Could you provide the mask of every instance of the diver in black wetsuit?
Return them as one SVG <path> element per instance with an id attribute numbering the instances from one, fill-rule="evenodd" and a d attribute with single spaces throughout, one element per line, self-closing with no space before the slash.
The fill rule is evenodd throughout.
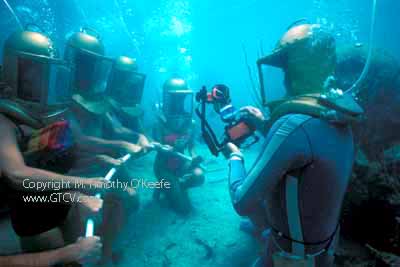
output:
<path id="1" fill-rule="evenodd" d="M 273 54 L 259 60 L 261 87 L 264 91 L 263 76 L 263 66 L 269 65 L 282 68 L 285 73 L 286 98 L 267 104 L 271 111 L 271 118 L 267 121 L 258 109 L 250 107 L 242 109 L 245 117 L 257 125 L 259 130 L 264 133 L 266 139 L 262 151 L 253 167 L 246 173 L 243 155 L 235 145 L 229 143 L 226 148 L 230 153 L 229 188 L 233 206 L 240 215 L 249 216 L 255 224 L 264 229 L 270 227 L 272 231 L 267 238 L 267 249 L 264 255 L 257 260 L 254 266 L 283 267 L 289 266 L 326 267 L 333 266 L 333 255 L 339 232 L 339 217 L 343 199 L 351 173 L 355 152 L 350 122 L 355 121 L 363 111 L 350 95 L 343 94 L 341 90 L 327 87 L 326 81 L 333 73 L 336 61 L 335 52 L 335 40 L 317 25 L 303 24 L 291 28 L 283 37 Z"/>

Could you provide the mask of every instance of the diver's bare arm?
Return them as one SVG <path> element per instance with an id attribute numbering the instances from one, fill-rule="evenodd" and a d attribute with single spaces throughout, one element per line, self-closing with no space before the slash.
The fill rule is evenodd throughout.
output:
<path id="1" fill-rule="evenodd" d="M 123 126 L 120 122 L 116 123 L 111 114 L 107 112 L 105 122 L 107 126 L 107 129 L 112 132 L 113 139 L 119 139 L 128 141 L 133 143 L 137 143 L 137 139 L 138 141 L 140 134 L 128 128 Z"/>
<path id="2" fill-rule="evenodd" d="M 136 132 L 125 127 L 121 127 L 117 128 L 114 128 L 114 136 L 118 139 L 130 141 L 134 143 L 138 143 L 139 139 L 141 135 L 140 133 Z"/>
<path id="3" fill-rule="evenodd" d="M 78 160 L 74 165 L 73 169 L 76 170 L 87 170 L 88 166 L 93 166 L 93 165 L 105 167 L 109 168 L 114 167 L 118 167 L 122 163 L 120 159 L 116 159 L 104 154 L 99 154 L 88 156 L 82 156 L 82 157 L 78 154 L 79 158 L 79 162 Z"/>
<path id="4" fill-rule="evenodd" d="M 25 266 L 36 267 L 49 267 L 53 266 L 57 264 L 62 264 L 72 262 L 72 260 L 70 260 L 68 254 L 69 254 L 68 250 L 71 248 L 66 247 L 50 251 L 37 253 L 25 254 L 10 256 L 0 256 L 0 266 L 17 267 Z"/>
<path id="5" fill-rule="evenodd" d="M 92 136 L 87 135 L 83 133 L 79 124 L 76 120 L 74 116 L 70 116 L 69 119 L 70 124 L 73 136 L 76 141 L 76 145 L 77 153 L 82 152 L 88 152 L 98 154 L 106 154 L 110 155 L 117 156 L 118 152 L 116 154 L 116 149 L 118 145 L 118 142 L 106 140 Z"/>
<path id="6" fill-rule="evenodd" d="M 29 179 L 36 181 L 48 182 L 55 181 L 62 181 L 71 185 L 71 189 L 75 189 L 73 186 L 78 184 L 88 188 L 92 185 L 96 184 L 96 179 L 81 179 L 80 177 L 66 176 L 51 172 L 27 166 L 24 161 L 23 157 L 18 147 L 16 135 L 15 131 L 15 127 L 11 121 L 0 115 L 0 132 L 2 133 L 2 137 L 0 140 L 0 169 L 2 173 L 2 176 L 9 185 L 16 190 L 27 191 L 34 191 L 37 189 L 24 186 L 24 180 Z"/>
<path id="7" fill-rule="evenodd" d="M 50 252 L 45 252 L 29 254 L 24 254 L 12 256 L 0 256 L 0 266 L 17 267 L 25 266 L 36 267 L 47 267 L 53 266 L 59 263 L 58 258 L 58 251 L 48 251 Z"/>
<path id="8" fill-rule="evenodd" d="M 121 140 L 108 140 L 91 136 L 81 136 L 78 140 L 78 149 L 84 151 L 89 151 L 94 153 L 105 154 L 110 155 L 114 157 L 119 157 L 124 154 L 128 153 L 135 154 L 140 152 L 141 150 L 140 146 Z"/>

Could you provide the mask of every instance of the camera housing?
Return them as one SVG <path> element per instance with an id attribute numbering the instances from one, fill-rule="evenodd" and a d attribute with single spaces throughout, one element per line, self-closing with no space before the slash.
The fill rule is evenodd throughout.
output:
<path id="1" fill-rule="evenodd" d="M 212 154 L 216 156 L 223 150 L 226 144 L 230 142 L 240 147 L 249 137 L 253 137 L 253 141 L 245 147 L 247 147 L 259 141 L 259 137 L 255 135 L 256 127 L 248 122 L 240 116 L 240 112 L 231 104 L 231 100 L 229 94 L 229 88 L 224 85 L 216 85 L 209 93 L 204 85 L 196 94 L 195 100 L 200 104 L 196 109 L 196 115 L 200 118 L 202 134 L 203 138 Z M 220 115 L 221 121 L 225 124 L 224 131 L 224 135 L 221 141 L 216 137 L 215 132 L 209 124 L 206 117 L 206 106 L 211 104 L 216 112 L 216 113 Z"/>

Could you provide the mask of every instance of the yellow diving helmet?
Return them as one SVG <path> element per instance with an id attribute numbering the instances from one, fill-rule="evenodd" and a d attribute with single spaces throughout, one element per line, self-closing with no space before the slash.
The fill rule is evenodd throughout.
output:
<path id="1" fill-rule="evenodd" d="M 318 24 L 304 24 L 297 25 L 289 29 L 280 40 L 278 44 L 271 54 L 258 60 L 261 88 L 261 95 L 264 104 L 273 99 L 267 99 L 266 84 L 266 72 L 264 68 L 268 66 L 276 67 L 282 69 L 284 72 L 285 85 L 286 89 L 285 96 L 290 97 L 306 94 L 323 92 L 325 84 L 328 78 L 334 75 L 336 64 L 336 48 L 334 36 L 323 30 Z"/>
<path id="2" fill-rule="evenodd" d="M 333 35 L 326 31 L 317 24 L 303 23 L 305 24 L 296 24 L 290 27 L 280 40 L 271 54 L 257 60 L 260 85 L 260 92 L 263 105 L 269 107 L 272 113 L 271 118 L 275 119 L 288 113 L 298 112 L 320 117 L 336 117 L 338 112 L 350 120 L 362 114 L 362 110 L 351 95 L 345 94 L 339 89 L 335 87 L 336 49 L 336 43 Z M 283 92 L 278 92 L 282 85 L 267 86 L 267 76 L 277 69 L 282 70 L 284 75 L 284 85 Z M 276 74 L 268 81 L 271 83 L 276 82 Z"/>
<path id="3" fill-rule="evenodd" d="M 178 77 L 174 77 L 166 80 L 163 86 L 163 103 L 162 108 L 163 114 L 168 123 L 171 128 L 176 129 L 185 130 L 192 121 L 193 106 L 194 96 L 193 91 L 189 89 L 188 85 L 184 79 Z"/>
<path id="4" fill-rule="evenodd" d="M 22 108 L 24 112 L 28 112 L 32 117 L 38 120 L 44 120 L 61 114 L 67 110 L 68 106 L 71 102 L 70 81 L 70 70 L 67 66 L 66 62 L 61 59 L 56 57 L 56 52 L 50 39 L 42 33 L 26 30 L 14 32 L 5 42 L 3 54 L 3 82 L 8 85 L 8 91 L 5 96 L 10 101 L 18 105 L 18 109 Z"/>
<path id="5" fill-rule="evenodd" d="M 106 92 L 107 95 L 111 97 L 109 100 L 114 106 L 118 106 L 128 113 L 132 115 L 139 115 L 141 109 L 139 107 L 142 98 L 146 75 L 138 72 L 138 67 L 135 59 L 125 56 L 121 56 L 115 59 L 108 81 Z"/>
<path id="6" fill-rule="evenodd" d="M 89 28 L 82 28 L 80 31 L 74 34 L 68 39 L 64 55 L 64 58 L 71 66 L 73 73 L 72 77 L 73 99 L 91 112 L 98 113 L 103 113 L 105 110 L 105 106 L 102 100 L 107 84 L 108 77 L 110 73 L 113 62 L 113 60 L 105 56 L 105 49 L 99 35 L 93 30 Z"/>

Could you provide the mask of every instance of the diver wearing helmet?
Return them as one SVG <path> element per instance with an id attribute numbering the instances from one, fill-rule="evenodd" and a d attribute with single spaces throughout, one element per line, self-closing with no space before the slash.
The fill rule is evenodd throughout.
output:
<path id="1" fill-rule="evenodd" d="M 69 70 L 62 60 L 57 58 L 50 39 L 43 34 L 26 30 L 13 33 L 6 41 L 4 45 L 2 83 L 0 90 L 0 130 L 2 134 L 0 141 L 0 170 L 2 179 L 0 185 L 6 192 L 11 215 L 11 220 L 13 228 L 21 240 L 21 247 L 24 252 L 33 252 L 57 248 L 63 246 L 67 239 L 73 238 L 67 234 L 75 224 L 70 219 L 77 206 L 83 205 L 93 212 L 97 212 L 101 206 L 101 201 L 87 198 L 85 202 L 78 204 L 67 203 L 63 201 L 42 203 L 38 202 L 26 203 L 23 197 L 43 197 L 48 198 L 54 193 L 60 191 L 50 185 L 39 192 L 36 186 L 25 186 L 28 179 L 33 185 L 40 184 L 64 183 L 64 192 L 85 190 L 84 192 L 96 191 L 107 182 L 103 178 L 83 179 L 81 177 L 65 175 L 75 160 L 73 151 L 75 146 L 71 133 L 68 121 L 64 119 L 64 115 L 70 101 L 70 96 L 67 85 Z M 75 188 L 77 184 L 83 185 L 79 188 Z M 84 196 L 81 192 L 76 195 Z"/>
<path id="2" fill-rule="evenodd" d="M 113 112 L 112 104 L 116 101 L 108 101 L 106 94 L 107 82 L 113 67 L 119 63 L 115 62 L 110 58 L 104 56 L 104 46 L 99 37 L 93 30 L 85 28 L 71 36 L 67 43 L 64 57 L 71 67 L 73 71 L 72 77 L 73 99 L 71 108 L 72 112 L 73 122 L 80 131 L 83 139 L 90 146 L 106 147 L 110 150 L 121 150 L 126 153 L 136 153 L 138 148 L 134 143 L 122 141 L 128 139 L 135 141 L 139 139 L 140 135 L 136 132 L 132 132 L 129 138 L 124 135 L 118 135 L 118 132 L 114 133 L 109 133 L 109 131 L 115 130 L 115 127 L 109 127 L 110 121 L 117 118 L 109 114 Z M 139 148 L 144 150 L 151 147 L 147 142 Z M 110 136 L 114 137 L 114 141 L 107 140 Z"/>
<path id="3" fill-rule="evenodd" d="M 144 133 L 143 120 L 144 112 L 141 103 L 146 76 L 143 74 L 138 72 L 138 66 L 135 59 L 124 56 L 120 56 L 115 59 L 107 84 L 106 94 L 113 111 L 123 126 L 127 129 L 142 134 Z M 117 130 L 122 131 L 119 127 Z M 120 136 L 122 132 L 117 135 Z"/>
<path id="4" fill-rule="evenodd" d="M 163 100 L 162 107 L 158 115 L 157 121 L 154 130 L 154 139 L 162 144 L 171 146 L 173 150 L 180 153 L 184 153 L 187 149 L 192 160 L 185 160 L 184 158 L 168 153 L 158 152 L 154 164 L 154 171 L 158 180 L 167 179 L 172 188 L 161 190 L 154 191 L 154 196 L 157 200 L 163 193 L 174 210 L 180 213 L 188 213 L 191 207 L 187 192 L 187 188 L 198 186 L 204 183 L 204 178 L 203 171 L 199 166 L 202 161 L 201 156 L 196 155 L 194 139 L 194 123 L 192 118 L 193 106 L 193 91 L 189 89 L 186 81 L 180 78 L 171 78 L 166 81 L 163 86 Z"/>
<path id="5" fill-rule="evenodd" d="M 335 247 L 339 234 L 339 219 L 342 203 L 351 174 L 355 151 L 350 124 L 358 118 L 363 111 L 350 94 L 343 94 L 341 90 L 328 86 L 334 72 L 336 63 L 335 40 L 331 35 L 321 29 L 319 25 L 304 24 L 292 26 L 283 37 L 272 54 L 258 60 L 263 104 L 270 108 L 271 116 L 267 121 L 258 109 L 250 107 L 241 110 L 247 117 L 258 125 L 258 129 L 264 133 L 266 140 L 261 154 L 253 167 L 246 173 L 243 155 L 237 147 L 231 143 L 227 145 L 227 150 L 230 154 L 229 187 L 233 206 L 240 215 L 252 217 L 254 223 L 265 229 L 266 225 L 272 229 L 267 239 L 267 248 L 264 255 L 255 262 L 254 266 L 319 266 L 328 267 L 333 265 Z M 264 84 L 264 75 L 268 65 L 284 70 L 286 94 L 284 98 L 267 103 L 266 96 L 273 97 L 276 92 L 266 94 Z"/>
<path id="6" fill-rule="evenodd" d="M 113 60 L 105 56 L 104 46 L 98 35 L 90 29 L 83 29 L 70 37 L 65 50 L 65 59 L 70 65 L 73 71 L 72 80 L 72 89 L 73 93 L 70 118 L 73 132 L 79 137 L 81 151 L 79 157 L 90 161 L 93 150 L 98 152 L 106 165 L 88 165 L 73 170 L 72 174 L 93 175 L 105 174 L 110 169 L 107 165 L 119 166 L 121 162 L 118 158 L 126 154 L 141 155 L 151 150 L 151 146 L 145 137 L 139 138 L 139 135 L 133 132 L 123 139 L 115 133 L 110 133 L 109 130 L 116 130 L 110 123 L 116 120 L 116 116 L 111 116 L 112 107 L 106 96 L 107 81 L 113 65 Z M 122 194 L 115 192 L 106 192 L 104 197 L 103 222 L 101 232 L 103 239 L 103 264 L 111 263 L 113 256 L 113 242 L 117 238 L 129 215 L 138 209 L 139 203 L 138 193 L 131 187 Z M 118 171 L 118 179 L 122 181 L 133 178 L 123 165 Z M 143 141 L 140 145 L 132 142 Z M 132 140 L 131 142 L 124 140 Z"/>

